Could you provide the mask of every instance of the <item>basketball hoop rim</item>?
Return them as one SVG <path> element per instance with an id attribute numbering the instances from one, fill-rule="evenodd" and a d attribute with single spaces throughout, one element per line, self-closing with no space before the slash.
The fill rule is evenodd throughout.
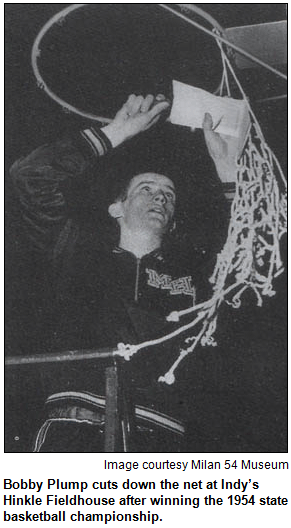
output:
<path id="1" fill-rule="evenodd" d="M 84 118 L 106 124 L 110 123 L 112 119 L 85 111 L 69 103 L 60 97 L 54 92 L 51 89 L 43 78 L 40 72 L 38 62 L 41 55 L 41 43 L 44 37 L 54 24 L 63 23 L 65 18 L 70 14 L 76 10 L 92 4 L 72 4 L 57 13 L 46 22 L 39 32 L 33 44 L 31 54 L 31 63 L 33 72 L 37 82 L 37 86 L 47 94 L 52 99 L 63 108 L 63 110 L 80 116 Z M 175 4 L 189 11 L 190 11 L 203 18 L 220 32 L 224 34 L 224 30 L 216 20 L 212 16 L 205 12 L 200 8 L 192 4 Z M 163 4 L 157 4 L 162 9 L 166 10 Z"/>

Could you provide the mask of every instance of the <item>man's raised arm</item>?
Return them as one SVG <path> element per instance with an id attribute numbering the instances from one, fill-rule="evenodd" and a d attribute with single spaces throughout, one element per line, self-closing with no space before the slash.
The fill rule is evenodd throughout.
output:
<path id="1" fill-rule="evenodd" d="M 65 241 L 69 239 L 73 228 L 68 213 L 65 189 L 71 180 L 81 180 L 90 170 L 97 178 L 98 172 L 98 158 L 104 155 L 111 149 L 119 146 L 125 141 L 150 128 L 158 121 L 161 115 L 169 106 L 163 95 L 155 96 L 151 95 L 143 96 L 130 95 L 111 123 L 100 129 L 93 127 L 84 130 L 70 138 L 41 146 L 25 157 L 15 162 L 10 170 L 21 206 L 24 227 L 31 241 L 37 249 L 52 257 L 57 247 L 62 247 Z"/>

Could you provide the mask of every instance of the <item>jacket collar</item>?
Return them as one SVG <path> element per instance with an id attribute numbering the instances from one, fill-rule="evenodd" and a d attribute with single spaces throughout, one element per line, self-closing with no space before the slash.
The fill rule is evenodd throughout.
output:
<path id="1" fill-rule="evenodd" d="M 158 248 L 149 253 L 144 255 L 142 258 L 146 258 L 150 257 L 154 258 L 158 260 L 164 260 L 163 254 L 161 248 Z M 130 255 L 134 256 L 135 259 L 136 257 L 133 253 L 129 251 L 119 247 L 120 246 L 115 246 L 112 251 L 113 253 L 117 254 Z"/>

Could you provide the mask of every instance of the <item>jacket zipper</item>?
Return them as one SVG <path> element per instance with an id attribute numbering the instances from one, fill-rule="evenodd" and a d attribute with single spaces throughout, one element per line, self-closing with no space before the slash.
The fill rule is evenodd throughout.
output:
<path id="1" fill-rule="evenodd" d="M 139 283 L 140 265 L 141 259 L 139 258 L 137 258 L 136 275 L 135 286 L 134 299 L 137 303 L 138 299 L 139 287 Z"/>

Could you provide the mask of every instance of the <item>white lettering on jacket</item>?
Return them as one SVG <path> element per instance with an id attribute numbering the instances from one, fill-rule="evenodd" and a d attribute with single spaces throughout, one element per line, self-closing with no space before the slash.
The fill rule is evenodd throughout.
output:
<path id="1" fill-rule="evenodd" d="M 162 274 L 160 275 L 154 270 L 146 268 L 146 271 L 148 275 L 148 279 L 147 284 L 153 287 L 165 290 L 169 290 L 171 295 L 177 295 L 182 294 L 189 295 L 195 298 L 195 289 L 192 284 L 192 280 L 191 276 L 182 277 L 172 280 L 172 277 L 170 275 Z"/>

